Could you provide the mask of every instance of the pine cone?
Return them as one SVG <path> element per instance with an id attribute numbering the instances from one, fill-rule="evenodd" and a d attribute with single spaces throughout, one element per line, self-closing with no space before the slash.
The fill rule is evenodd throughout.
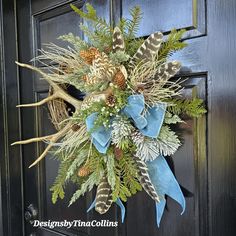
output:
<path id="1" fill-rule="evenodd" d="M 85 83 L 88 79 L 88 76 L 86 75 L 85 74 L 82 78 L 83 81 L 84 79 Z"/>
<path id="2" fill-rule="evenodd" d="M 67 64 L 60 64 L 59 66 L 59 70 L 61 71 L 57 72 L 60 74 L 58 75 L 69 74 L 73 72 L 72 68 L 69 68 Z"/>
<path id="3" fill-rule="evenodd" d="M 110 46 L 106 46 L 108 47 L 105 47 L 104 51 L 107 55 L 108 54 L 111 52 L 112 48 Z"/>
<path id="4" fill-rule="evenodd" d="M 85 165 L 81 167 L 78 172 L 78 176 L 83 177 L 87 176 L 90 172 L 90 169 L 86 166 Z"/>
<path id="5" fill-rule="evenodd" d="M 80 53 L 80 57 L 84 59 L 85 62 L 91 65 L 92 65 L 92 63 L 95 58 L 95 56 L 100 54 L 97 48 L 91 47 L 87 50 L 81 50 Z"/>
<path id="6" fill-rule="evenodd" d="M 114 95 L 112 94 L 114 93 L 109 93 L 106 97 L 106 98 L 105 102 L 107 106 L 112 107 L 115 105 L 116 100 Z"/>
<path id="7" fill-rule="evenodd" d="M 119 160 L 122 158 L 123 154 L 123 153 L 122 149 L 118 148 L 119 147 L 114 147 L 114 154 L 116 159 Z"/>
<path id="8" fill-rule="evenodd" d="M 142 93 L 144 90 L 145 89 L 143 84 L 139 84 L 139 86 L 138 84 L 135 90 L 137 93 Z"/>
<path id="9" fill-rule="evenodd" d="M 117 88 L 124 89 L 126 88 L 126 82 L 125 77 L 121 71 L 118 71 L 115 75 L 113 79 L 113 83 L 119 87 Z"/>
<path id="10" fill-rule="evenodd" d="M 77 124 L 73 124 L 71 127 L 71 129 L 75 132 L 79 130 L 80 126 Z"/>

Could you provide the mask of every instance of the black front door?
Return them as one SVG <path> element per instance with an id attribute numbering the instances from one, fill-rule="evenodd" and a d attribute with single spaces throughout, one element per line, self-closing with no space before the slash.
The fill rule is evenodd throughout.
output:
<path id="1" fill-rule="evenodd" d="M 16 216 L 9 217 L 8 222 L 12 222 L 20 217 L 22 207 L 25 218 L 22 222 L 17 221 L 16 227 L 27 235 L 34 235 L 53 236 L 57 235 L 132 236 L 194 236 L 203 235 L 230 236 L 236 234 L 235 219 L 236 178 L 234 169 L 235 165 L 235 134 L 234 130 L 236 92 L 235 71 L 235 45 L 236 31 L 234 27 L 234 22 L 236 18 L 236 4 L 234 0 L 182 0 L 178 1 L 166 0 L 149 1 L 145 0 L 96 0 L 86 1 L 92 3 L 99 14 L 109 21 L 117 21 L 121 16 L 128 17 L 130 8 L 135 5 L 140 5 L 143 12 L 143 19 L 138 37 L 147 36 L 155 31 L 169 32 L 172 28 L 187 29 L 185 40 L 189 45 L 185 50 L 172 56 L 183 62 L 182 77 L 189 78 L 183 94 L 188 97 L 200 97 L 204 100 L 208 110 L 208 114 L 200 119 L 188 119 L 180 128 L 183 135 L 183 145 L 173 158 L 169 158 L 169 163 L 174 167 L 176 176 L 180 184 L 191 193 L 186 200 L 186 211 L 181 217 L 179 206 L 173 201 L 169 199 L 160 227 L 156 227 L 154 203 L 143 191 L 129 200 L 126 206 L 127 211 L 125 223 L 121 223 L 119 209 L 113 206 L 109 212 L 101 217 L 94 210 L 87 214 L 86 210 L 93 199 L 94 193 L 89 193 L 69 208 L 67 206 L 72 193 L 75 189 L 73 185 L 68 187 L 65 199 L 53 205 L 49 189 L 57 175 L 58 163 L 49 155 L 38 165 L 30 169 L 27 168 L 43 150 L 44 144 L 32 144 L 20 147 L 13 147 L 9 148 L 9 144 L 19 138 L 23 139 L 50 134 L 55 131 L 51 124 L 48 114 L 47 107 L 21 109 L 19 114 L 14 106 L 19 103 L 30 103 L 38 101 L 47 96 L 48 90 L 48 84 L 40 79 L 30 71 L 20 68 L 18 73 L 13 63 L 15 59 L 25 63 L 38 54 L 37 49 L 44 47 L 45 43 L 51 42 L 62 45 L 58 39 L 59 35 L 71 32 L 82 36 L 79 26 L 81 19 L 70 9 L 69 2 L 75 3 L 79 8 L 83 8 L 85 1 L 46 0 L 19 0 L 17 1 L 3 1 L 3 34 L 1 38 L 5 40 L 2 45 L 8 50 L 1 54 L 6 63 L 1 64 L 4 68 L 2 83 L 4 93 L 2 93 L 2 123 L 5 136 L 1 137 L 1 145 L 6 148 L 1 150 L 5 158 L 1 162 L 4 173 L 9 174 L 9 180 L 4 179 L 1 191 L 10 190 L 11 194 L 7 205 L 2 207 L 12 213 L 16 209 Z M 118 227 L 79 227 L 69 229 L 65 228 L 33 227 L 32 219 L 43 221 L 79 220 L 83 221 L 102 220 L 118 221 Z M 11 229 L 13 225 L 9 223 L 7 235 L 22 235 Z M 15 192 L 18 197 L 12 208 L 10 204 L 14 199 L 14 191 L 9 186 L 15 186 Z M 6 23 L 9 11 L 14 15 L 13 21 Z M 7 44 L 7 38 L 16 47 L 12 49 Z M 8 117 L 6 111 L 13 116 Z M 19 96 L 13 96 L 14 92 Z"/>

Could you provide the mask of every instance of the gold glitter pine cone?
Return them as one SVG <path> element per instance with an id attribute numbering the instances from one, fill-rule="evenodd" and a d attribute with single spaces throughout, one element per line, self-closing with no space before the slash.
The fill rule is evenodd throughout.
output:
<path id="1" fill-rule="evenodd" d="M 115 75 L 113 79 L 113 83 L 119 87 L 117 88 L 124 89 L 126 88 L 126 81 L 125 77 L 121 71 L 119 70 Z"/>
<path id="2" fill-rule="evenodd" d="M 79 170 L 78 172 L 78 176 L 83 177 L 87 176 L 90 172 L 90 170 L 87 166 L 82 166 Z"/>
<path id="3" fill-rule="evenodd" d="M 80 57 L 83 58 L 84 61 L 89 64 L 92 65 L 92 63 L 95 58 L 95 56 L 100 54 L 97 48 L 91 47 L 87 50 L 81 50 L 80 53 Z"/>
<path id="4" fill-rule="evenodd" d="M 66 64 L 60 64 L 59 67 L 59 73 L 58 71 L 59 75 L 67 74 L 69 74 L 73 73 L 73 69 L 68 67 L 68 65 Z"/>

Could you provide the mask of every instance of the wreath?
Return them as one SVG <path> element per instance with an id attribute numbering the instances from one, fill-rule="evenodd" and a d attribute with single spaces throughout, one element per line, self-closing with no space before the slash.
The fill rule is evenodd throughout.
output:
<path id="1" fill-rule="evenodd" d="M 58 198 L 64 199 L 66 184 L 71 181 L 78 186 L 78 190 L 73 194 L 69 205 L 73 204 L 79 197 L 92 190 L 96 186 L 96 196 L 88 211 L 95 207 L 96 211 L 102 214 L 106 213 L 114 201 L 121 209 L 123 223 L 125 212 L 124 202 L 130 197 L 143 189 L 155 202 L 156 208 L 157 224 L 159 225 L 166 203 L 165 196 L 169 196 L 176 201 L 185 209 L 185 199 L 178 183 L 165 160 L 165 156 L 173 155 L 181 145 L 179 138 L 172 129 L 173 125 L 184 121 L 180 118 L 184 115 L 197 118 L 206 112 L 202 100 L 197 98 L 185 99 L 181 96 L 183 89 L 183 79 L 175 78 L 181 67 L 180 62 L 170 60 L 173 53 L 186 47 L 186 42 L 181 40 L 185 30 L 172 30 L 164 41 L 162 32 L 153 33 L 147 38 L 135 38 L 141 19 L 141 11 L 138 6 L 130 10 L 130 19 L 121 19 L 114 28 L 103 19 L 97 15 L 95 10 L 90 4 L 86 4 L 86 11 L 82 11 L 72 4 L 72 9 L 82 17 L 86 23 L 79 26 L 88 40 L 83 39 L 70 33 L 59 37 L 71 45 L 65 48 L 51 43 L 47 45 L 47 49 L 41 49 L 39 55 L 34 60 L 40 63 L 46 65 L 48 73 L 37 67 L 28 64 L 16 63 L 20 66 L 31 69 L 39 73 L 50 85 L 50 91 L 48 97 L 37 103 L 19 105 L 19 107 L 38 106 L 48 102 L 51 119 L 58 132 L 47 136 L 16 142 L 13 144 L 23 144 L 42 141 L 48 144 L 46 148 L 30 167 L 35 165 L 47 155 L 49 149 L 60 162 L 58 174 L 52 187 L 52 202 L 56 203 Z M 76 89 L 77 95 L 80 90 L 80 97 L 69 93 L 71 87 Z"/>

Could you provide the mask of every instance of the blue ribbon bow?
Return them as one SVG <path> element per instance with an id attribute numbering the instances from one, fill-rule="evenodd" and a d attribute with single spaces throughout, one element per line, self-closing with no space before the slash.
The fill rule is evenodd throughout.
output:
<path id="1" fill-rule="evenodd" d="M 185 200 L 178 183 L 165 160 L 164 156 L 159 156 L 153 161 L 147 162 L 148 171 L 152 182 L 158 195 L 162 197 L 160 203 L 156 203 L 156 218 L 157 226 L 159 227 L 166 203 L 164 196 L 167 195 L 177 201 L 182 207 L 182 214 L 185 209 Z M 127 105 L 121 112 L 133 120 L 134 124 L 139 130 L 145 136 L 153 138 L 157 138 L 159 134 L 165 115 L 166 105 L 165 103 L 159 103 L 147 109 L 147 111 L 143 114 L 145 106 L 145 103 L 143 95 L 132 95 L 128 97 Z M 86 118 L 86 122 L 87 130 L 91 131 L 92 141 L 97 150 L 101 153 L 105 154 L 111 142 L 111 128 L 106 128 L 102 126 L 93 131 L 95 121 L 97 117 L 98 113 L 93 113 Z M 116 204 L 120 205 L 122 217 L 122 223 L 124 220 L 125 212 L 125 208 L 120 199 L 117 199 Z M 95 205 L 96 201 L 95 199 L 87 211 L 90 211 Z"/>
<path id="2" fill-rule="evenodd" d="M 133 119 L 135 125 L 143 135 L 153 138 L 157 138 L 159 134 L 164 118 L 165 115 L 166 105 L 165 103 L 159 103 L 150 108 L 148 108 L 144 116 L 143 113 L 145 107 L 145 103 L 143 95 L 132 95 L 128 97 L 128 103 L 126 107 L 125 107 L 123 111 L 126 116 Z"/>
<path id="3" fill-rule="evenodd" d="M 126 107 L 123 109 L 122 113 L 133 120 L 135 125 L 140 131 L 144 135 L 149 137 L 154 138 L 158 137 L 165 115 L 166 105 L 165 103 L 161 103 L 157 104 L 152 107 L 147 109 L 145 115 L 142 114 L 145 108 L 145 104 L 143 95 L 130 95 L 128 99 Z M 97 150 L 101 153 L 105 154 L 110 144 L 111 140 L 111 128 L 105 128 L 104 126 L 100 126 L 94 130 L 91 134 L 93 143 Z M 86 118 L 86 124 L 88 132 L 89 132 L 94 128 L 94 124 L 96 120 L 98 114 L 97 112 L 93 113 Z"/>

